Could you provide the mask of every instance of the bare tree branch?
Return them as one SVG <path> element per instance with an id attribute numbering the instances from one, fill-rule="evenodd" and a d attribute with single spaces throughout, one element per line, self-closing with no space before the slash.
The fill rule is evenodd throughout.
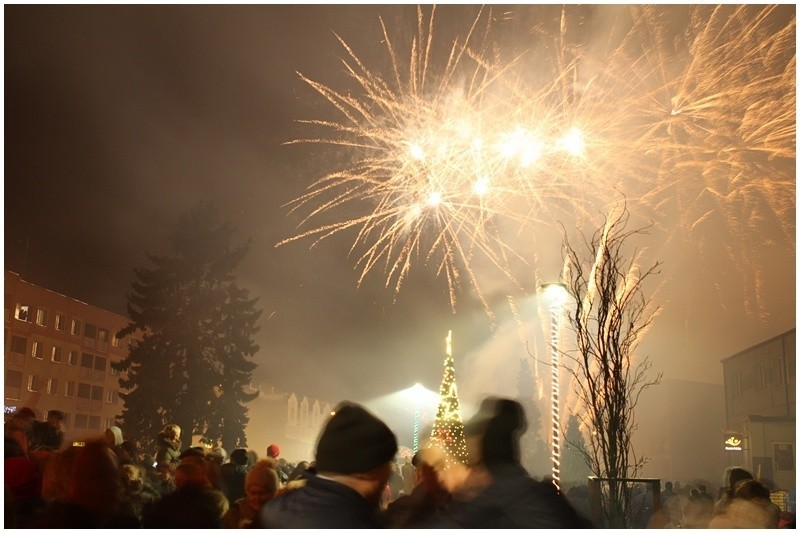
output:
<path id="1" fill-rule="evenodd" d="M 651 361 L 637 353 L 637 346 L 651 326 L 659 310 L 645 295 L 643 285 L 650 278 L 660 273 L 660 261 L 644 269 L 640 265 L 642 252 L 635 248 L 631 254 L 626 248 L 627 241 L 646 233 L 647 227 L 628 229 L 630 214 L 625 204 L 606 218 L 603 225 L 589 239 L 582 234 L 583 248 L 576 248 L 564 237 L 565 282 L 576 301 L 569 313 L 569 325 L 575 335 L 575 349 L 564 353 L 565 369 L 574 377 L 571 381 L 583 412 L 577 417 L 592 430 L 584 454 L 592 471 L 597 477 L 609 479 L 605 499 L 604 511 L 608 527 L 628 527 L 629 493 L 621 480 L 635 477 L 647 462 L 647 458 L 637 456 L 632 445 L 632 436 L 636 428 L 635 410 L 642 392 L 661 381 L 661 374 L 650 377 Z"/>

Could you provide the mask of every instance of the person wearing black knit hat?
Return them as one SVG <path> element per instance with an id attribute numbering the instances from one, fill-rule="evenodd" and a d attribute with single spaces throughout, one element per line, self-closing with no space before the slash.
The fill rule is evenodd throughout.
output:
<path id="1" fill-rule="evenodd" d="M 320 434 L 316 449 L 316 475 L 309 475 L 303 486 L 286 492 L 277 498 L 270 501 L 262 508 L 259 525 L 266 528 L 277 527 L 302 528 L 381 528 L 378 518 L 380 496 L 391 474 L 391 464 L 398 450 L 397 438 L 386 424 L 361 406 L 350 402 L 344 402 L 337 407 Z"/>
<path id="2" fill-rule="evenodd" d="M 533 480 L 520 463 L 520 450 L 519 441 L 527 426 L 524 410 L 520 403 L 512 399 L 491 397 L 483 401 L 477 414 L 465 424 L 465 434 L 470 454 L 470 468 L 475 478 L 487 481 L 483 486 L 469 487 L 470 491 L 455 499 L 446 516 L 423 522 L 419 527 L 454 528 L 492 528 L 503 529 L 536 528 L 591 528 L 591 523 L 577 512 L 551 482 Z"/>

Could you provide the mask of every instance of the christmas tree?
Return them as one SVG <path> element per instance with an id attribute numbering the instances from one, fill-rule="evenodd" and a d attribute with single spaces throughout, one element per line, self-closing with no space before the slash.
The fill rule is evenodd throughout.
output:
<path id="1" fill-rule="evenodd" d="M 449 466 L 457 461 L 465 465 L 468 461 L 468 456 L 464 434 L 464 426 L 461 415 L 455 377 L 454 360 L 452 354 L 452 333 L 450 330 L 446 339 L 446 353 L 443 379 L 440 386 L 440 400 L 431 435 L 431 442 L 445 451 L 447 456 L 446 465 Z"/>

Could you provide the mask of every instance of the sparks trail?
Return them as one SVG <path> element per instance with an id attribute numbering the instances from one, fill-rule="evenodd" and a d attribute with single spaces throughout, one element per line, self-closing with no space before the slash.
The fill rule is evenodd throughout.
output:
<path id="1" fill-rule="evenodd" d="M 684 26 L 672 20 L 677 8 L 629 7 L 603 41 L 591 41 L 578 26 L 585 25 L 582 8 L 566 6 L 556 18 L 535 25 L 523 51 L 495 46 L 497 30 L 491 10 L 480 9 L 465 34 L 442 53 L 434 37 L 434 7 L 427 18 L 418 7 L 417 28 L 405 61 L 381 20 L 390 71 L 374 73 L 342 38 L 345 68 L 359 90 L 352 94 L 300 76 L 341 113 L 338 121 L 309 121 L 328 133 L 316 138 L 293 141 L 338 146 L 352 154 L 354 163 L 324 175 L 288 207 L 305 213 L 298 233 L 278 245 L 312 237 L 312 245 L 347 229 L 356 233 L 350 250 L 360 270 L 359 283 L 374 270 L 383 270 L 387 286 L 398 292 L 411 269 L 427 263 L 447 279 L 452 307 L 466 284 L 492 315 L 480 284 L 487 263 L 519 289 L 514 266 L 527 266 L 525 254 L 515 249 L 508 228 L 521 232 L 565 220 L 579 227 L 583 218 L 609 205 L 620 191 L 629 199 L 632 210 L 658 221 L 675 212 L 679 217 L 678 231 L 693 236 L 711 219 L 720 219 L 736 242 L 754 221 L 776 225 L 793 241 L 795 129 L 795 19 L 777 6 L 687 6 Z M 511 12 L 499 24 L 514 19 Z"/>

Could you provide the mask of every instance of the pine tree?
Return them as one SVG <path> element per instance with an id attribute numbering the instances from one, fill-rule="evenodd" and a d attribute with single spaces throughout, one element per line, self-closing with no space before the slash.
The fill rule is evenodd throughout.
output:
<path id="1" fill-rule="evenodd" d="M 580 428 L 580 420 L 576 415 L 570 414 L 566 430 L 562 452 L 562 479 L 565 486 L 572 486 L 587 485 L 587 477 L 591 475 L 591 470 L 587 462 L 587 457 L 588 453 L 587 449 L 586 442 Z"/>
<path id="2" fill-rule="evenodd" d="M 551 474 L 551 468 L 552 464 L 548 444 L 541 436 L 542 425 L 541 418 L 541 413 L 538 402 L 537 385 L 527 359 L 523 358 L 520 362 L 520 368 L 518 376 L 517 395 L 518 400 L 525 410 L 527 422 L 527 430 L 520 439 L 520 447 L 521 463 L 533 477 L 543 477 Z"/>
<path id="3" fill-rule="evenodd" d="M 452 333 L 450 330 L 446 339 L 446 355 L 444 365 L 444 373 L 440 388 L 440 401 L 431 434 L 432 444 L 443 449 L 447 454 L 446 466 L 459 462 L 465 465 L 468 461 L 468 455 L 464 433 L 464 426 L 461 415 L 456 383 L 454 363 L 452 352 Z"/>
<path id="4" fill-rule="evenodd" d="M 233 230 L 212 205 L 201 205 L 181 217 L 172 238 L 174 257 L 146 255 L 155 268 L 137 268 L 128 301 L 129 326 L 119 335 L 134 334 L 128 358 L 111 365 L 123 373 L 120 380 L 125 404 L 119 420 L 126 434 L 148 446 L 166 423 L 176 423 L 181 427 L 185 447 L 189 444 L 193 435 L 202 435 L 209 442 L 221 441 L 223 447 L 229 450 L 246 446 L 244 430 L 248 420 L 246 404 L 258 395 L 244 391 L 256 366 L 252 359 L 259 348 L 252 339 L 257 330 L 256 322 L 261 313 L 248 293 L 237 285 L 233 272 L 248 251 L 248 243 L 232 245 Z"/>

